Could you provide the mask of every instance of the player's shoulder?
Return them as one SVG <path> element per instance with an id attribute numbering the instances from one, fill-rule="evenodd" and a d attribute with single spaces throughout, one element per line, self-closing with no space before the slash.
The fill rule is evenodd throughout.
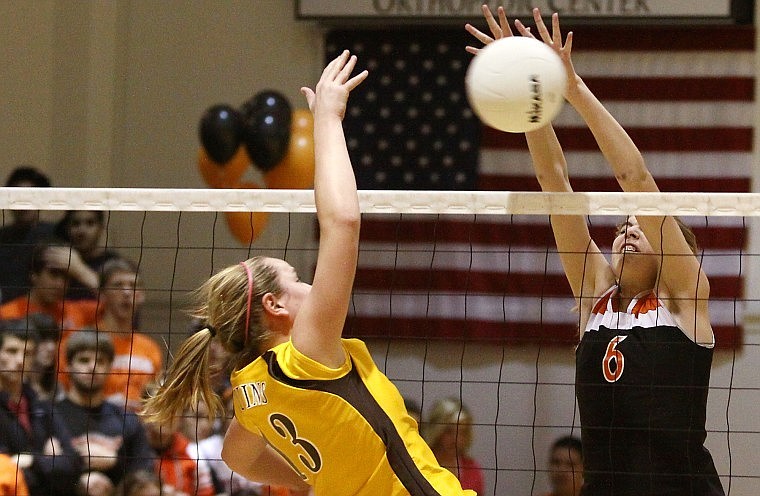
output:
<path id="1" fill-rule="evenodd" d="M 344 348 L 353 356 L 354 352 L 369 355 L 369 350 L 365 342 L 359 339 L 353 338 L 343 338 L 342 341 Z"/>

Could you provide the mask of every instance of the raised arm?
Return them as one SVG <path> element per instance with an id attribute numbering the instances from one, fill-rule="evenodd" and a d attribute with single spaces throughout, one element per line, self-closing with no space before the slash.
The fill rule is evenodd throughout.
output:
<path id="1" fill-rule="evenodd" d="M 709 284 L 699 261 L 693 254 L 678 223 L 672 216 L 638 216 L 637 220 L 654 251 L 661 256 L 660 269 L 655 287 L 686 333 L 694 331 L 699 342 L 712 341 L 712 332 L 709 322 L 707 303 L 709 296 Z M 552 15 L 552 33 L 550 34 L 542 19 L 539 9 L 534 9 L 533 13 L 539 35 L 543 41 L 553 47 L 561 56 L 568 72 L 568 85 L 565 96 L 567 100 L 586 122 L 622 190 L 626 192 L 659 192 L 658 187 L 639 150 L 628 134 L 575 72 L 570 61 L 570 48 L 572 44 L 572 33 L 568 34 L 567 43 L 562 45 L 558 14 Z"/>
<path id="2" fill-rule="evenodd" d="M 340 339 L 348 309 L 357 264 L 360 221 L 360 214 L 356 183 L 345 140 L 342 124 L 350 91 L 359 85 L 368 75 L 367 70 L 351 77 L 357 58 L 345 51 L 325 67 L 316 89 L 302 88 L 314 117 L 315 173 L 314 189 L 319 230 L 319 249 L 312 288 L 294 322 L 291 337 L 295 347 L 309 357 L 329 366 L 336 367 L 342 364 L 345 358 Z"/>
<path id="3" fill-rule="evenodd" d="M 574 295 L 579 301 L 579 305 L 590 305 L 594 296 L 607 289 L 612 280 L 611 270 L 607 261 L 591 238 L 584 216 L 553 215 L 551 221 L 557 246 L 566 275 Z M 572 192 L 568 176 L 566 160 L 553 128 L 551 124 L 525 134 L 537 179 L 543 191 L 550 192 Z M 485 45 L 497 39 L 513 35 L 502 6 L 497 9 L 498 23 L 487 6 L 482 5 L 484 16 L 493 36 L 489 36 L 469 24 L 464 28 Z M 562 59 L 570 81 L 575 74 L 570 56 L 572 43 L 572 34 L 568 35 L 567 43 L 563 43 L 558 29 L 554 38 L 543 39 L 555 49 Z M 533 38 L 530 28 L 517 21 L 515 25 L 521 35 Z M 467 46 L 469 53 L 477 54 L 478 48 Z"/>

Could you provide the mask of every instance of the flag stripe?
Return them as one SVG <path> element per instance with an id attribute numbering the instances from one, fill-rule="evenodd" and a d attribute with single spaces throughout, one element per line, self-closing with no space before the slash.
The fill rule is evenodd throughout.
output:
<path id="1" fill-rule="evenodd" d="M 732 192 L 745 193 L 751 191 L 751 179 L 747 177 L 729 177 L 713 178 L 708 182 L 702 177 L 688 177 L 680 178 L 672 177 L 659 179 L 657 183 L 661 191 L 666 192 Z M 486 176 L 488 175 L 479 175 L 478 189 L 486 191 L 541 191 L 535 177 L 501 175 Z M 606 191 L 621 191 L 617 182 L 614 178 L 586 177 L 577 177 L 570 180 L 573 190 L 581 192 Z"/>
<path id="2" fill-rule="evenodd" d="M 650 169 L 659 181 L 675 178 L 683 178 L 687 180 L 703 178 L 708 186 L 714 179 L 731 178 L 749 178 L 748 172 L 753 167 L 753 155 L 749 152 L 645 152 L 644 157 Z M 489 180 L 501 175 L 534 177 L 532 162 L 527 149 L 516 150 L 481 149 L 479 170 L 482 177 Z M 572 179 L 579 178 L 609 177 L 609 166 L 603 155 L 596 150 L 591 151 L 567 151 L 565 154 Z M 481 180 L 481 187 L 488 189 L 486 180 Z"/>
<path id="3" fill-rule="evenodd" d="M 751 127 L 716 127 L 709 128 L 654 128 L 630 127 L 626 130 L 641 151 L 669 151 L 673 152 L 685 149 L 692 151 L 741 151 L 748 152 L 752 150 L 753 140 L 753 131 Z M 556 129 L 556 134 L 565 150 L 598 150 L 598 146 L 588 128 L 562 127 Z M 483 147 L 505 149 L 525 149 L 525 138 L 523 134 L 505 133 L 485 126 L 481 143 Z"/>
<path id="4" fill-rule="evenodd" d="M 505 276 L 513 272 L 532 273 L 538 280 L 542 274 L 564 274 L 558 254 L 555 250 L 544 247 L 511 246 L 507 247 L 491 247 L 483 245 L 473 245 L 469 247 L 456 244 L 413 244 L 393 245 L 389 243 L 364 243 L 360 255 L 360 271 L 364 269 L 382 269 L 390 273 L 389 267 L 393 267 L 395 273 L 410 269 L 481 271 Z M 700 261 L 705 271 L 712 277 L 738 276 L 752 255 L 737 253 L 734 248 L 730 250 L 708 250 L 700 251 Z M 605 249 L 605 255 L 609 255 L 609 249 Z"/>
<path id="5" fill-rule="evenodd" d="M 640 100 L 633 102 L 610 100 L 602 100 L 610 113 L 626 128 L 639 128 L 660 129 L 664 131 L 682 128 L 710 128 L 718 126 L 730 128 L 751 128 L 753 124 L 753 104 L 748 102 L 724 101 L 715 100 L 707 101 L 666 102 L 662 101 Z M 585 128 L 585 124 L 580 116 L 569 105 L 565 105 L 554 121 L 555 128 Z M 685 152 L 689 148 L 683 148 L 678 152 Z"/>
<path id="6" fill-rule="evenodd" d="M 686 52 L 740 50 L 753 51 L 755 47 L 755 31 L 753 26 L 721 25 L 697 26 L 696 25 L 653 26 L 643 30 L 640 26 L 624 26 L 612 25 L 600 26 L 580 25 L 574 26 L 568 25 L 563 27 L 564 32 L 574 31 L 573 52 L 602 51 L 649 52 L 666 51 L 679 51 Z"/>
<path id="7" fill-rule="evenodd" d="M 677 77 L 681 78 L 694 77 L 754 77 L 754 51 L 715 51 L 708 48 L 696 52 L 664 51 L 645 53 L 634 51 L 577 51 L 574 45 L 573 56 L 575 69 L 583 76 L 584 80 L 595 77 L 615 77 L 635 80 L 642 77 Z M 641 101 L 649 97 L 647 92 L 639 93 Z"/>
<path id="8" fill-rule="evenodd" d="M 754 78 L 747 77 L 653 77 L 629 78 L 622 82 L 620 77 L 593 77 L 584 79 L 586 83 L 601 100 L 629 101 L 641 101 L 641 94 L 646 95 L 646 100 L 651 101 L 737 101 L 751 102 L 754 97 Z"/>
<path id="9" fill-rule="evenodd" d="M 396 317 L 403 318 L 424 316 L 429 319 L 487 320 L 505 322 L 530 320 L 545 323 L 577 323 L 579 317 L 575 310 L 576 304 L 572 297 L 545 294 L 525 295 L 520 294 L 514 295 L 453 292 L 436 293 L 431 291 L 417 292 L 399 290 L 390 294 L 363 292 L 355 292 L 353 296 L 351 314 L 374 317 Z M 719 298 L 713 297 L 710 303 L 712 325 L 730 325 L 737 322 L 737 300 L 733 298 Z"/>
<path id="10" fill-rule="evenodd" d="M 448 220 L 433 221 L 413 218 L 409 216 L 407 221 L 390 221 L 368 218 L 363 220 L 361 235 L 361 243 L 391 241 L 398 243 L 477 243 L 482 245 L 503 247 L 505 249 L 510 246 L 544 247 L 554 247 L 554 238 L 550 225 L 546 222 L 542 223 L 534 218 L 532 224 L 475 223 L 467 220 L 456 221 Z M 741 226 L 721 226 L 715 227 L 691 226 L 702 248 L 725 250 L 744 246 L 745 228 Z M 591 225 L 590 231 L 593 238 L 598 239 L 599 247 L 605 247 L 611 245 L 613 232 L 609 225 Z"/>
<path id="11" fill-rule="evenodd" d="M 357 271 L 356 285 L 364 291 L 375 290 L 386 290 L 391 292 L 406 291 L 430 291 L 439 293 L 444 292 L 463 291 L 469 294 L 478 293 L 506 294 L 511 295 L 539 294 L 549 296 L 571 296 L 571 291 L 564 274 L 544 274 L 540 279 L 533 273 L 512 272 L 507 275 L 501 273 L 469 270 L 431 270 L 406 268 L 401 271 L 390 272 L 383 269 L 362 268 Z M 710 277 L 711 296 L 718 298 L 739 298 L 742 294 L 742 279 L 737 276 Z"/>
<path id="12" fill-rule="evenodd" d="M 577 326 L 572 324 L 555 324 L 530 321 L 498 322 L 482 320 L 437 319 L 419 318 L 402 318 L 350 317 L 347 322 L 346 332 L 351 335 L 363 338 L 397 338 L 443 340 L 483 341 L 506 345 L 536 344 L 547 345 L 576 345 L 578 341 Z M 732 325 L 714 325 L 713 329 L 718 347 L 736 347 L 742 343 L 741 336 Z"/>

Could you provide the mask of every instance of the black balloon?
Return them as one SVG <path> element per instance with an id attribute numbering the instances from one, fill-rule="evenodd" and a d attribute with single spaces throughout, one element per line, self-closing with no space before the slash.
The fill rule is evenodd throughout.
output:
<path id="1" fill-rule="evenodd" d="M 206 152 L 213 161 L 219 164 L 223 164 L 229 161 L 235 154 L 240 145 L 243 132 L 243 121 L 239 111 L 226 104 L 218 104 L 207 109 L 201 119 L 199 129 L 200 140 Z"/>
<path id="2" fill-rule="evenodd" d="M 271 170 L 281 161 L 287 152 L 289 146 L 292 109 L 287 99 L 281 94 L 275 91 L 262 91 L 243 104 L 241 112 L 244 123 L 242 140 L 254 165 L 264 172 Z"/>

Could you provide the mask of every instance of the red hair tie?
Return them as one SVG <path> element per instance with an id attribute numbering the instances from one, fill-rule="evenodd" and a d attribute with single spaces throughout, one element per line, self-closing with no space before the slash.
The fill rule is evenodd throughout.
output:
<path id="1" fill-rule="evenodd" d="M 240 266 L 241 264 L 245 270 L 247 276 L 248 284 L 248 291 L 246 313 L 246 317 L 244 339 L 244 345 L 247 344 L 248 338 L 250 318 L 251 306 L 252 299 L 253 293 L 253 276 L 251 270 L 248 265 L 244 262 L 240 262 Z"/>

